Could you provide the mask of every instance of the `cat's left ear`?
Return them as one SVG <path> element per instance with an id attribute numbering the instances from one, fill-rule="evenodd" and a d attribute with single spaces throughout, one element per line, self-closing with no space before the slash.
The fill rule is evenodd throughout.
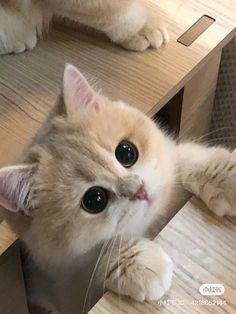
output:
<path id="1" fill-rule="evenodd" d="M 30 196 L 31 195 L 33 178 L 35 171 L 35 165 L 19 165 L 15 166 L 5 167 L 0 169 L 0 206 L 2 206 L 6 209 L 12 212 L 18 213 L 19 212 L 23 213 L 26 215 L 31 215 L 32 211 L 32 206 Z"/>
<path id="2" fill-rule="evenodd" d="M 72 115 L 82 109 L 88 108 L 93 108 L 96 110 L 98 110 L 97 94 L 89 84 L 86 79 L 78 69 L 74 66 L 70 64 L 66 64 L 64 72 L 63 85 L 63 95 L 67 114 Z"/>

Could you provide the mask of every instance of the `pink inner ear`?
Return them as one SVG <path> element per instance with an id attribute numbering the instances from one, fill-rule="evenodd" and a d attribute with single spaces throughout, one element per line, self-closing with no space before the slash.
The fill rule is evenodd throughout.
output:
<path id="1" fill-rule="evenodd" d="M 25 214 L 29 214 L 30 210 L 26 205 L 27 201 L 27 196 L 29 192 L 29 184 L 30 167 L 24 166 L 14 166 L 10 167 L 7 167 L 0 170 L 0 205 L 12 212 L 17 212 L 21 211 L 25 213 Z"/>
<path id="2" fill-rule="evenodd" d="M 98 108 L 98 104 L 96 100 L 96 93 L 88 83 L 85 78 L 77 68 L 72 65 L 68 64 L 65 68 L 64 74 L 63 87 L 63 91 L 66 108 L 68 114 L 72 114 L 88 106 L 93 107 L 97 110 Z"/>
<path id="3" fill-rule="evenodd" d="M 11 211 L 16 212 L 18 211 L 16 202 L 15 201 L 14 197 L 11 195 L 6 191 L 6 187 L 4 187 L 4 185 L 0 183 L 0 192 L 1 190 L 0 198 L 0 202 L 1 206 L 2 206 L 7 209 Z"/>

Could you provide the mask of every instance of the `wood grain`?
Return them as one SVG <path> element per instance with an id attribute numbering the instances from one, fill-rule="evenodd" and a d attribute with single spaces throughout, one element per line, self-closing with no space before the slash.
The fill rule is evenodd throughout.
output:
<path id="1" fill-rule="evenodd" d="M 6 251 L 6 250 L 16 239 L 16 235 L 12 232 L 10 228 L 5 221 L 2 221 L 0 224 L 0 257 L 2 253 Z"/>
<path id="2" fill-rule="evenodd" d="M 120 297 L 110 292 L 105 295 L 95 306 L 88 314 L 108 314 L 113 313 L 120 314 L 133 313 L 131 314 L 178 313 L 194 314 L 197 313 L 207 314 L 214 313 L 227 313 L 232 314 L 236 312 L 236 274 L 235 270 L 236 264 L 236 219 L 220 218 L 212 215 L 199 200 L 193 199 L 191 203 L 187 203 L 184 208 L 180 211 L 162 231 L 158 237 L 159 241 L 164 249 L 171 257 L 174 263 L 174 271 L 173 284 L 169 292 L 163 298 L 160 302 L 138 303 L 128 298 Z M 225 288 L 225 292 L 222 296 L 214 297 L 204 297 L 199 292 L 200 285 L 205 283 L 219 283 L 223 284 Z M 223 305 L 195 305 L 199 301 L 204 302 L 222 302 Z"/>

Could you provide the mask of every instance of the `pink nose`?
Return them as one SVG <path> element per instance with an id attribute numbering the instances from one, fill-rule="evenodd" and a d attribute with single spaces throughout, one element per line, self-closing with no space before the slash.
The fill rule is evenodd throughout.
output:
<path id="1" fill-rule="evenodd" d="M 147 200 L 148 202 L 148 195 L 145 189 L 143 183 L 139 188 L 137 192 L 132 196 L 131 200 Z"/>

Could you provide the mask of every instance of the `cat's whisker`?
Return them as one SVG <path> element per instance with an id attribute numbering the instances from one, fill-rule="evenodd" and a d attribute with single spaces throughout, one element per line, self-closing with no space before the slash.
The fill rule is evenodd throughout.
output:
<path id="1" fill-rule="evenodd" d="M 92 273 L 88 286 L 86 291 L 85 298 L 82 310 L 82 314 L 85 314 L 86 312 L 86 305 L 89 293 L 92 283 L 94 277 L 98 266 L 101 259 L 105 252 L 107 246 L 109 242 L 109 239 L 103 243 L 103 244 L 98 257 Z"/>
<path id="2" fill-rule="evenodd" d="M 222 137 L 217 137 L 213 139 L 211 139 L 206 142 L 207 144 L 212 143 L 214 143 L 219 140 L 229 140 L 234 139 L 232 140 L 236 139 L 236 136 L 220 136 Z"/>
<path id="3" fill-rule="evenodd" d="M 106 267 L 105 269 L 105 273 L 103 283 L 103 295 L 105 292 L 105 287 L 106 279 L 108 272 L 109 265 L 111 257 L 114 247 L 115 243 L 117 239 L 118 234 L 118 230 L 117 230 L 116 234 L 112 240 L 112 242 L 110 243 L 112 243 L 108 258 Z"/>
<path id="4" fill-rule="evenodd" d="M 122 236 L 121 234 L 120 239 L 118 251 L 118 270 L 120 266 L 121 252 L 122 240 Z M 118 288 L 119 304 L 119 308 L 120 306 L 120 301 L 121 291 L 120 280 L 120 276 L 118 276 Z"/>
<path id="5" fill-rule="evenodd" d="M 208 132 L 203 135 L 193 139 L 191 139 L 191 142 L 199 143 L 203 139 L 220 131 L 227 130 L 233 130 L 233 128 L 231 127 L 222 127 L 217 129 L 216 129 L 212 131 Z M 180 137 L 179 135 L 178 142 L 181 142 L 183 137 L 187 134 L 183 133 Z"/>

